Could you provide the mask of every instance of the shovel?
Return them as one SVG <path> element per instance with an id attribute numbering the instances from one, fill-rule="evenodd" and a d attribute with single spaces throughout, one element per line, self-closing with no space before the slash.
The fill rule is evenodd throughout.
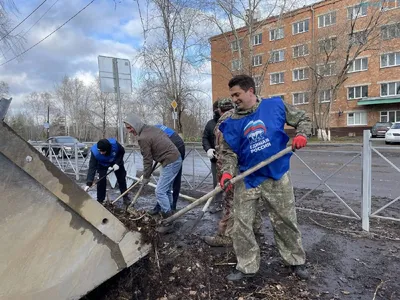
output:
<path id="1" fill-rule="evenodd" d="M 214 197 L 212 197 L 207 200 L 207 201 L 199 215 L 193 222 L 193 224 L 188 225 L 187 228 L 186 233 L 193 233 L 193 232 L 195 228 L 201 220 L 203 217 L 208 208 Z"/>
<path id="2" fill-rule="evenodd" d="M 110 171 L 105 174 L 107 175 L 105 175 L 99 179 L 93 184 L 89 187 L 88 191 L 94 187 L 103 179 L 113 172 L 114 172 L 114 169 L 110 170 Z"/>
<path id="3" fill-rule="evenodd" d="M 144 185 L 141 185 L 139 189 L 134 198 L 126 208 L 126 211 L 128 211 L 128 209 L 136 203 L 144 187 Z M 153 167 L 151 171 L 150 175 L 154 172 L 157 167 L 158 163 L 156 162 L 153 166 Z M 139 180 L 136 184 L 140 182 Z M 113 202 L 114 203 L 118 198 Z M 140 177 L 143 178 L 143 177 L 144 176 Z M 122 196 L 121 194 L 120 198 Z"/>
<path id="4" fill-rule="evenodd" d="M 281 157 L 293 151 L 292 146 L 288 146 L 288 147 L 274 155 L 256 165 L 230 180 L 228 183 L 233 185 L 238 182 L 242 180 L 247 176 L 269 164 Z M 181 216 L 199 205 L 208 200 L 223 190 L 219 185 L 215 189 L 198 199 L 184 208 L 178 211 L 177 213 L 166 219 L 162 220 L 164 224 L 173 222 Z"/>

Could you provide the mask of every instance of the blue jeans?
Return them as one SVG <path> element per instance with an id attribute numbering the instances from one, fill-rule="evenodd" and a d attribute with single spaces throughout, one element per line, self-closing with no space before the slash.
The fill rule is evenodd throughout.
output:
<path id="1" fill-rule="evenodd" d="M 178 173 L 181 167 L 182 163 L 182 159 L 180 156 L 177 160 L 167 165 L 162 169 L 157 186 L 155 191 L 157 199 L 157 201 L 161 208 L 161 211 L 165 213 L 171 211 L 171 205 L 173 200 L 172 195 L 172 187 L 174 180 Z"/>

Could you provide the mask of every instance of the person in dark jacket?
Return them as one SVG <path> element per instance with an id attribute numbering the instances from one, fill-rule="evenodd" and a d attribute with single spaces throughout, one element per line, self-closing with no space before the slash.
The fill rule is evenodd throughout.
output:
<path id="1" fill-rule="evenodd" d="M 215 188 L 218 183 L 217 174 L 216 161 L 217 163 L 215 148 L 215 137 L 214 130 L 217 123 L 220 117 L 220 111 L 218 107 L 218 100 L 213 103 L 213 110 L 214 114 L 212 119 L 208 121 L 203 132 L 202 140 L 202 144 L 203 148 L 206 152 L 209 159 L 211 163 L 211 171 L 213 179 L 213 187 Z M 216 203 L 220 203 L 221 198 L 221 193 L 216 195 Z"/>
<path id="2" fill-rule="evenodd" d="M 172 129 L 166 126 L 161 124 L 158 124 L 154 126 L 157 127 L 161 129 L 170 139 L 174 144 L 180 153 L 181 155 L 182 161 L 184 160 L 185 156 L 185 145 L 183 139 Z M 181 187 L 182 167 L 181 165 L 181 167 L 173 182 L 173 198 L 171 206 L 171 211 L 176 211 L 176 207 Z M 157 203 L 153 210 L 149 212 L 152 216 L 159 213 L 161 209 L 158 203 Z"/>
<path id="3" fill-rule="evenodd" d="M 127 190 L 126 177 L 126 172 L 123 159 L 125 152 L 124 148 L 114 138 L 102 139 L 91 147 L 91 154 L 87 176 L 87 185 L 84 191 L 88 191 L 93 184 L 96 171 L 99 173 L 99 178 L 101 179 L 97 184 L 97 200 L 101 203 L 103 203 L 106 195 L 106 185 L 107 183 L 105 175 L 110 171 L 114 170 L 121 194 Z M 124 204 L 129 204 L 130 200 L 128 195 L 123 196 Z"/>

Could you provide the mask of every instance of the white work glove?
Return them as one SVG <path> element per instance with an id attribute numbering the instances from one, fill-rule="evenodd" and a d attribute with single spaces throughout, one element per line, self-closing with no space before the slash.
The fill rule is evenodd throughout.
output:
<path id="1" fill-rule="evenodd" d="M 85 186 L 84 191 L 87 192 L 88 192 L 88 191 L 90 188 L 90 186 Z"/>
<path id="2" fill-rule="evenodd" d="M 210 149 L 207 151 L 207 155 L 209 159 L 211 159 L 215 158 L 215 149 Z"/>
<path id="3" fill-rule="evenodd" d="M 111 168 L 111 165 L 108 169 L 108 172 L 115 171 L 119 170 L 119 166 L 116 164 L 114 164 Z"/>

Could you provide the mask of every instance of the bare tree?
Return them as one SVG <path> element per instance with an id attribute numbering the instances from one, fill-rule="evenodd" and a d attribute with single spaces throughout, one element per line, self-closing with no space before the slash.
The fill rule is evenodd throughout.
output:
<path id="1" fill-rule="evenodd" d="M 323 140 L 330 140 L 330 134 L 331 112 L 334 102 L 337 98 L 340 89 L 349 76 L 349 73 L 354 67 L 367 68 L 367 61 L 357 60 L 358 57 L 371 51 L 376 51 L 382 48 L 381 39 L 381 26 L 387 22 L 388 18 L 381 6 L 382 2 L 372 5 L 366 2 L 361 3 L 347 9 L 347 14 L 344 19 L 339 19 L 334 11 L 327 14 L 326 20 L 337 24 L 324 30 L 319 30 L 320 34 L 315 38 L 315 42 L 309 56 L 303 58 L 300 62 L 305 62 L 309 70 L 311 77 L 311 92 L 310 97 L 315 125 L 318 131 L 318 137 Z M 324 18 L 322 22 L 326 22 Z"/>
<path id="2" fill-rule="evenodd" d="M 144 37 L 144 44 L 140 52 L 139 58 L 144 67 L 143 74 L 143 91 L 146 99 L 150 99 L 160 114 L 165 123 L 169 117 L 165 114 L 170 111 L 171 103 L 174 99 L 177 103 L 177 130 L 182 134 L 182 115 L 187 107 L 187 100 L 185 96 L 188 90 L 196 90 L 192 78 L 198 68 L 204 61 L 199 60 L 200 55 L 195 54 L 202 49 L 207 42 L 206 34 L 199 25 L 202 15 L 199 10 L 194 8 L 196 1 L 184 0 L 171 1 L 167 0 L 148 0 L 145 7 L 138 5 L 141 15 Z"/>
<path id="3" fill-rule="evenodd" d="M 23 38 L 20 34 L 13 32 L 15 27 L 10 17 L 10 13 L 19 13 L 17 8 L 12 0 L 0 0 L 0 47 L 1 53 L 5 58 L 5 53 L 11 51 L 15 54 L 22 50 L 25 42 Z"/>

